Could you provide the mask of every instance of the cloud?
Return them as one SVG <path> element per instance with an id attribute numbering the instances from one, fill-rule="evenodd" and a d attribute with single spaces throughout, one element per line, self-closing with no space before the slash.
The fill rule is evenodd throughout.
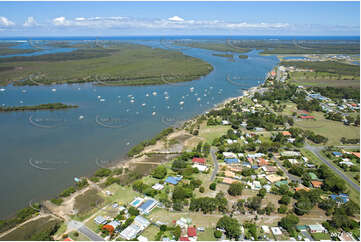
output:
<path id="1" fill-rule="evenodd" d="M 174 16 L 167 19 L 170 21 L 181 22 L 185 21 L 184 20 L 184 19 L 178 16 Z"/>
<path id="2" fill-rule="evenodd" d="M 32 27 L 40 25 L 36 22 L 36 21 L 34 17 L 30 16 L 30 18 L 29 16 L 25 22 L 24 22 L 23 26 L 26 27 Z"/>
<path id="3" fill-rule="evenodd" d="M 54 18 L 53 20 L 53 24 L 57 26 L 70 26 L 72 25 L 71 21 L 68 21 L 65 17 L 61 16 L 62 17 Z"/>
<path id="4" fill-rule="evenodd" d="M 4 26 L 6 27 L 13 26 L 16 24 L 5 17 L 1 16 L 0 17 L 0 26 Z"/>

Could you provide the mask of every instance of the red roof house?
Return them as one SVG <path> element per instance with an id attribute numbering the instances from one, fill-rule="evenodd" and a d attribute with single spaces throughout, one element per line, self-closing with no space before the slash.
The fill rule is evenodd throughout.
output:
<path id="1" fill-rule="evenodd" d="M 258 160 L 258 164 L 259 166 L 263 166 L 268 165 L 268 161 L 263 158 L 259 158 Z"/>
<path id="2" fill-rule="evenodd" d="M 360 158 L 360 153 L 358 152 L 352 152 L 353 155 L 359 158 Z"/>
<path id="3" fill-rule="evenodd" d="M 288 131 L 283 131 L 282 134 L 284 136 L 291 136 L 291 133 Z"/>
<path id="4" fill-rule="evenodd" d="M 104 229 L 108 231 L 109 233 L 113 233 L 114 229 L 115 228 L 111 225 L 107 224 L 103 226 L 102 229 Z"/>
<path id="5" fill-rule="evenodd" d="M 300 116 L 301 119 L 314 119 L 314 116 Z"/>
<path id="6" fill-rule="evenodd" d="M 69 238 L 67 238 L 62 241 L 74 241 L 72 239 L 68 237 Z"/>
<path id="7" fill-rule="evenodd" d="M 180 236 L 179 241 L 190 241 L 188 237 L 181 237 Z"/>
<path id="8" fill-rule="evenodd" d="M 205 158 L 200 158 L 194 157 L 192 160 L 193 163 L 196 163 L 205 164 L 206 162 Z"/>
<path id="9" fill-rule="evenodd" d="M 188 237 L 193 237 L 197 236 L 197 231 L 195 227 L 189 227 L 187 231 Z"/>

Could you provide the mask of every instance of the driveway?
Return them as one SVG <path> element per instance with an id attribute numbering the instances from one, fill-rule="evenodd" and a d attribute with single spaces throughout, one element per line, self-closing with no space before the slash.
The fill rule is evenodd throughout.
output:
<path id="1" fill-rule="evenodd" d="M 68 228 L 73 228 L 71 229 L 76 230 L 80 232 L 90 239 L 90 240 L 95 241 L 104 241 L 104 239 L 91 230 L 86 226 L 82 223 L 78 221 L 72 220 L 68 223 Z"/>
<path id="2" fill-rule="evenodd" d="M 307 144 L 306 143 L 305 148 L 313 153 L 317 157 L 325 164 L 330 168 L 336 173 L 340 176 L 353 188 L 358 191 L 360 190 L 360 185 L 355 183 L 342 172 L 320 154 L 321 150 L 325 147 L 321 146 L 314 146 Z"/>
<path id="3" fill-rule="evenodd" d="M 212 182 L 215 179 L 216 175 L 218 172 L 219 167 L 217 157 L 215 153 L 217 152 L 217 148 L 213 147 L 212 146 L 210 150 L 211 154 L 214 164 L 214 169 L 210 179 Z"/>

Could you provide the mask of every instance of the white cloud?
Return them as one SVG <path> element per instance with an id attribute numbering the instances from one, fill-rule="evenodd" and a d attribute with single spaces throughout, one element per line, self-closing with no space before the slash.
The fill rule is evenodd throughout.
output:
<path id="1" fill-rule="evenodd" d="M 184 19 L 178 16 L 174 16 L 167 19 L 170 21 L 181 22 L 185 21 L 184 20 Z"/>
<path id="2" fill-rule="evenodd" d="M 61 16 L 62 17 L 54 18 L 53 20 L 53 24 L 57 26 L 68 26 L 72 25 L 70 20 L 69 22 L 65 17 Z"/>
<path id="3" fill-rule="evenodd" d="M 16 24 L 5 17 L 1 16 L 0 17 L 0 26 L 4 26 L 7 27 L 15 25 Z"/>
<path id="4" fill-rule="evenodd" d="M 23 26 L 26 27 L 31 27 L 40 25 L 36 22 L 36 21 L 34 17 L 30 16 L 30 18 L 29 16 L 25 22 L 24 22 Z"/>

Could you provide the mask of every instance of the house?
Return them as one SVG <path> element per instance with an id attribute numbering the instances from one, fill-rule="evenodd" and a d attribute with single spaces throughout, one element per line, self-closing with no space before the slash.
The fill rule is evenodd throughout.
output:
<path id="1" fill-rule="evenodd" d="M 179 241 L 189 241 L 191 240 L 187 237 L 181 237 L 180 236 Z"/>
<path id="2" fill-rule="evenodd" d="M 336 195 L 338 194 L 334 194 L 330 195 L 330 198 L 340 204 L 341 203 L 345 203 L 349 201 L 349 196 L 346 194 L 342 194 Z"/>
<path id="3" fill-rule="evenodd" d="M 285 152 L 281 152 L 281 156 L 288 157 L 296 157 L 301 156 L 301 153 L 300 152 L 292 151 L 283 151 Z"/>
<path id="4" fill-rule="evenodd" d="M 237 158 L 237 155 L 231 152 L 224 152 L 222 153 L 225 158 Z"/>
<path id="5" fill-rule="evenodd" d="M 345 165 L 349 167 L 354 165 L 352 162 L 348 161 L 342 161 L 338 163 L 341 165 Z"/>
<path id="6" fill-rule="evenodd" d="M 138 207 L 138 209 L 141 215 L 144 214 L 149 214 L 149 213 L 158 203 L 159 202 L 154 199 L 147 199 L 149 200 L 145 200 L 145 201 L 142 205 Z"/>
<path id="7" fill-rule="evenodd" d="M 296 159 L 288 159 L 289 162 L 294 165 L 297 164 L 298 164 L 298 160 Z"/>
<path id="8" fill-rule="evenodd" d="M 282 177 L 278 175 L 272 174 L 267 176 L 266 175 L 266 179 L 270 182 L 272 183 L 282 180 Z"/>
<path id="9" fill-rule="evenodd" d="M 148 238 L 145 237 L 141 235 L 139 236 L 138 236 L 137 240 L 141 242 L 145 242 L 149 241 Z"/>
<path id="10" fill-rule="evenodd" d="M 143 231 L 143 228 L 140 226 L 134 223 L 133 223 L 126 228 L 120 233 L 120 237 L 126 240 L 131 240 L 135 238 L 139 234 Z"/>
<path id="11" fill-rule="evenodd" d="M 263 186 L 264 190 L 265 188 L 267 192 L 270 192 L 271 190 L 271 185 L 269 185 L 267 184 Z"/>
<path id="12" fill-rule="evenodd" d="M 206 159 L 204 158 L 202 158 L 194 157 L 192 160 L 193 163 L 205 164 L 206 163 Z"/>
<path id="13" fill-rule="evenodd" d="M 253 159 L 250 157 L 247 158 L 247 159 L 250 164 L 253 164 Z"/>
<path id="14" fill-rule="evenodd" d="M 265 225 L 261 226 L 261 227 L 264 233 L 270 233 L 270 231 L 269 226 L 266 226 Z"/>
<path id="15" fill-rule="evenodd" d="M 250 186 L 252 190 L 260 190 L 262 187 L 259 181 L 254 181 L 251 183 L 249 182 L 246 184 Z"/>
<path id="16" fill-rule="evenodd" d="M 278 168 L 275 166 L 262 166 L 262 170 L 267 173 L 274 173 L 278 171 Z"/>
<path id="17" fill-rule="evenodd" d="M 356 241 L 356 239 L 354 239 L 351 233 L 347 232 L 344 232 L 344 231 L 338 235 L 338 239 L 341 241 Z"/>
<path id="18" fill-rule="evenodd" d="M 224 159 L 224 162 L 227 164 L 231 164 L 238 163 L 241 161 L 237 158 L 228 158 Z"/>
<path id="19" fill-rule="evenodd" d="M 117 220 L 113 220 L 113 221 L 103 226 L 103 228 L 107 229 L 109 232 L 113 232 L 117 227 L 121 225 L 121 223 Z"/>
<path id="20" fill-rule="evenodd" d="M 234 178 L 236 176 L 234 172 L 230 171 L 226 170 L 228 171 L 225 171 L 225 176 L 227 177 Z"/>
<path id="21" fill-rule="evenodd" d="M 289 138 L 286 140 L 290 143 L 294 143 L 296 139 L 294 138 Z"/>
<path id="22" fill-rule="evenodd" d="M 323 182 L 321 181 L 314 180 L 312 181 L 311 182 L 312 186 L 315 188 L 321 188 L 321 187 L 323 184 Z"/>
<path id="23" fill-rule="evenodd" d="M 311 189 L 301 184 L 299 184 L 295 189 L 295 191 L 306 190 L 304 191 L 308 191 Z"/>
<path id="24" fill-rule="evenodd" d="M 263 158 L 259 158 L 258 161 L 258 165 L 260 166 L 264 166 L 268 165 L 268 161 Z"/>
<path id="25" fill-rule="evenodd" d="M 199 169 L 197 170 L 201 172 L 206 172 L 208 169 L 208 167 L 204 165 L 196 164 L 195 164 L 191 167 Z"/>
<path id="26" fill-rule="evenodd" d="M 140 215 L 139 215 L 134 218 L 134 222 L 132 222 L 139 226 L 144 230 L 146 228 L 150 225 L 150 223 L 147 219 Z"/>
<path id="27" fill-rule="evenodd" d="M 106 224 L 107 220 L 102 216 L 97 216 L 94 220 L 95 223 L 99 225 L 102 224 Z"/>
<path id="28" fill-rule="evenodd" d="M 332 154 L 336 157 L 342 157 L 342 153 L 340 152 L 332 152 Z"/>
<path id="29" fill-rule="evenodd" d="M 247 162 L 243 162 L 242 165 L 244 167 L 251 168 L 251 164 Z"/>
<path id="30" fill-rule="evenodd" d="M 159 191 L 163 189 L 164 187 L 164 185 L 157 183 L 156 184 L 152 186 L 152 188 Z"/>
<path id="31" fill-rule="evenodd" d="M 301 119 L 314 119 L 314 116 L 300 116 Z"/>
<path id="32" fill-rule="evenodd" d="M 197 235 L 197 229 L 194 227 L 188 227 L 187 232 L 188 237 L 196 237 Z"/>
<path id="33" fill-rule="evenodd" d="M 177 223 L 175 224 L 181 227 L 182 228 L 186 228 L 188 225 L 189 224 L 191 223 L 191 219 L 187 219 L 183 217 L 182 217 L 174 223 Z"/>
<path id="34" fill-rule="evenodd" d="M 171 184 L 176 185 L 181 181 L 183 177 L 181 176 L 172 177 L 174 176 L 168 176 L 165 181 L 166 183 L 170 183 Z"/>
<path id="35" fill-rule="evenodd" d="M 291 133 L 288 131 L 283 131 L 282 134 L 284 136 L 291 136 Z"/>
<path id="36" fill-rule="evenodd" d="M 325 233 L 328 231 L 320 224 L 315 224 L 313 225 L 308 225 L 308 226 L 310 233 Z"/>
<path id="37" fill-rule="evenodd" d="M 230 123 L 230 122 L 226 120 L 222 120 L 222 125 L 229 125 Z"/>
<path id="38" fill-rule="evenodd" d="M 107 230 L 109 233 L 113 233 L 115 229 L 114 227 L 108 224 L 104 225 L 102 227 L 103 230 Z"/>
<path id="39" fill-rule="evenodd" d="M 282 232 L 280 228 L 278 227 L 271 227 L 271 232 L 272 230 L 273 235 L 282 235 Z"/>
<path id="40" fill-rule="evenodd" d="M 72 239 L 68 237 L 69 238 L 67 238 L 62 241 L 74 241 Z"/>

